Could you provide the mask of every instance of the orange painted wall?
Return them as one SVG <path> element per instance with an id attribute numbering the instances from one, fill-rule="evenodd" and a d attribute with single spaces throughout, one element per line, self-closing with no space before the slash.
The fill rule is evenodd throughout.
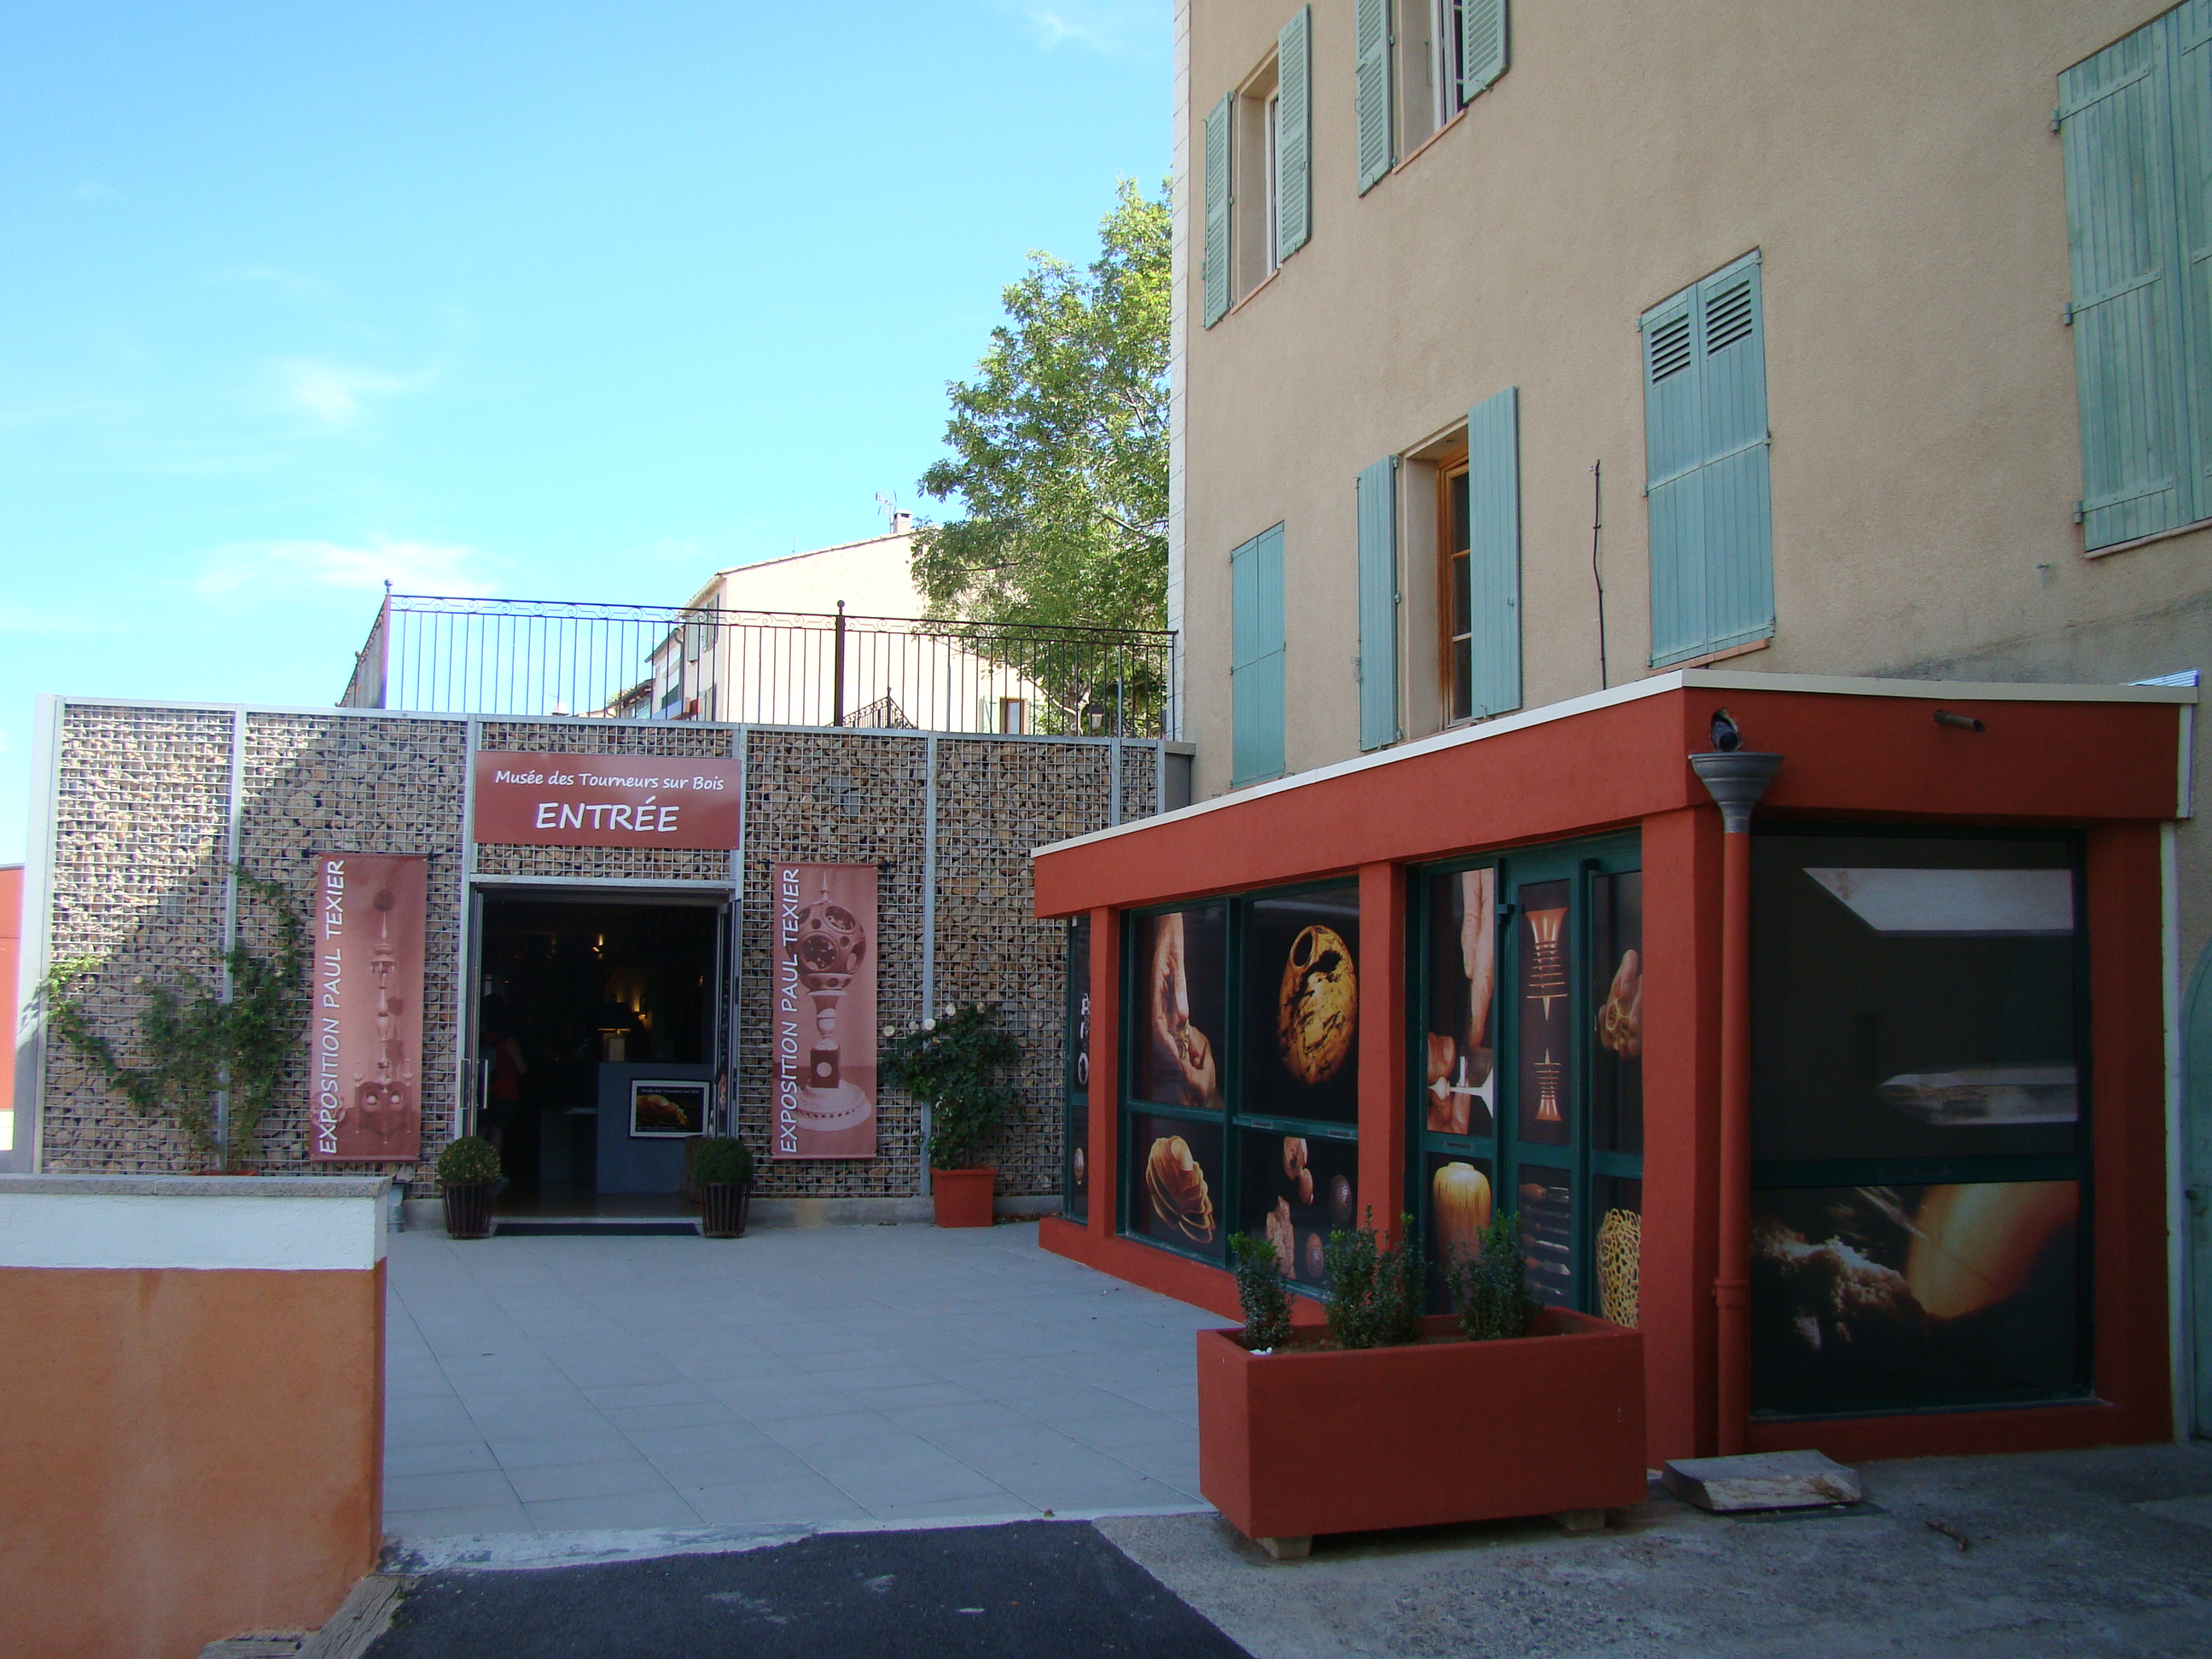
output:
<path id="1" fill-rule="evenodd" d="M 1236 1319 L 1234 1285 L 1227 1273 L 1116 1233 L 1113 1200 L 1119 908 L 1350 872 L 1360 880 L 1365 1006 L 1378 1016 L 1360 1044 L 1361 1204 L 1393 1220 L 1402 1200 L 1407 1127 L 1405 939 L 1407 866 L 1466 853 L 1635 829 L 1642 834 L 1645 933 L 1645 1212 L 1641 1292 L 1651 1461 L 1716 1450 L 1721 823 L 1685 757 L 1705 747 L 1712 711 L 1726 705 L 1751 746 L 1786 755 L 1762 814 L 1840 821 L 2072 824 L 2085 830 L 2091 967 L 2095 1401 L 2077 1405 L 1753 1425 L 1753 1449 L 1814 1446 L 1845 1459 L 2163 1440 L 2171 1435 L 2163 1194 L 2165 1147 L 2158 822 L 2175 811 L 2181 711 L 2172 704 L 2077 703 L 1830 694 L 1734 687 L 1681 689 L 1365 769 L 1042 854 L 1036 862 L 1038 915 L 1091 909 L 1095 978 L 1091 1131 L 1094 1177 L 1088 1229 L 1048 1220 L 1040 1231 L 1045 1249 Z M 1936 725 L 1937 707 L 1984 720 L 1981 734 Z M 1318 1304 L 1298 1297 L 1299 1319 L 1318 1321 Z"/>
<path id="2" fill-rule="evenodd" d="M 17 1659 L 191 1659 L 209 1642 L 256 1628 L 319 1627 L 374 1562 L 380 1545 L 385 1276 L 382 1262 L 368 1272 L 0 1268 L 0 1650 Z"/>

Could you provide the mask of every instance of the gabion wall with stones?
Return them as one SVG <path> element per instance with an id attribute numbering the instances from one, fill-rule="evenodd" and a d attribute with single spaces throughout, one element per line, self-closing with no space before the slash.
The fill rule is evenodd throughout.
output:
<path id="1" fill-rule="evenodd" d="M 220 959 L 234 710 L 64 705 L 58 747 L 52 957 L 97 959 L 77 994 L 128 1063 L 143 1060 L 134 1046 L 142 980 L 213 981 Z M 921 735 L 591 722 L 483 720 L 481 748 L 537 752 L 728 756 L 743 743 L 747 773 L 736 1028 L 738 1129 L 758 1152 L 769 1145 L 771 866 L 779 861 L 875 862 L 879 867 L 878 1024 L 884 1030 L 921 1019 L 929 739 Z M 1030 849 L 1109 823 L 1111 747 L 1102 744 L 939 737 L 937 750 L 936 1001 L 995 1001 L 1024 1051 L 1016 1109 L 997 1150 L 1003 1194 L 1049 1194 L 1059 1184 L 1064 935 L 1060 925 L 1030 918 Z M 428 854 L 422 1162 L 374 1166 L 433 1191 L 432 1162 L 449 1138 L 459 1091 L 457 1066 L 467 722 L 462 719 L 252 710 L 244 716 L 239 829 L 243 863 L 309 902 L 315 854 L 333 850 Z M 172 1173 L 201 1165 L 173 1125 L 137 1118 L 58 1043 L 47 1045 L 40 1133 L 46 1167 L 58 1170 Z M 919 1188 L 921 1109 L 888 1085 L 880 1090 L 878 1156 L 872 1160 L 760 1163 L 763 1195 L 892 1196 Z M 477 872 L 702 883 L 702 891 L 726 891 L 728 854 L 484 846 L 475 850 Z M 304 1049 L 260 1131 L 256 1163 L 267 1170 L 353 1172 L 362 1165 L 312 1164 L 307 1156 L 308 1093 Z M 1123 817 L 1152 811 L 1154 750 L 1123 750 Z M 245 899 L 239 921 L 246 943 L 266 947 L 265 921 Z"/>

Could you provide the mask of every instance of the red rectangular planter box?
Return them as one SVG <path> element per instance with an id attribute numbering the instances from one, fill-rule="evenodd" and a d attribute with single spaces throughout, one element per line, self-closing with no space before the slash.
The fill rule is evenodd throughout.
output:
<path id="1" fill-rule="evenodd" d="M 1579 1312 L 1545 1310 L 1530 1337 L 1482 1342 L 1455 1341 L 1364 1350 L 1250 1353 L 1231 1330 L 1196 1334 L 1201 1493 L 1249 1538 L 1286 1538 L 1636 1505 L 1646 1498 L 1643 1340 L 1639 1333 Z M 1456 1321 L 1443 1316 L 1423 1321 L 1424 1334 L 1455 1331 Z"/>

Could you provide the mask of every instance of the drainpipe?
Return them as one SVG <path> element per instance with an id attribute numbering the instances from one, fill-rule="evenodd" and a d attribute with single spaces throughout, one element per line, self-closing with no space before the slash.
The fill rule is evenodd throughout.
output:
<path id="1" fill-rule="evenodd" d="M 1724 830 L 1722 975 L 1722 1040 L 1717 1274 L 1714 1286 L 1718 1326 L 1717 1453 L 1726 1456 L 1744 1451 L 1749 1407 L 1748 1306 L 1751 1052 L 1750 1010 L 1750 823 L 1752 812 L 1783 760 L 1780 753 L 1741 751 L 1692 753 L 1688 760 L 1723 812 Z"/>

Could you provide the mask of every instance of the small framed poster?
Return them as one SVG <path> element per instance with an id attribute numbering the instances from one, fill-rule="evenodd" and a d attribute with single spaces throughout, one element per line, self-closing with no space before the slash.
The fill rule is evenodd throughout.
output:
<path id="1" fill-rule="evenodd" d="M 634 1079 L 630 1085 L 630 1117 L 629 1133 L 632 1138 L 679 1138 L 704 1133 L 707 1109 L 712 1085 L 705 1080 L 670 1080 Z"/>

